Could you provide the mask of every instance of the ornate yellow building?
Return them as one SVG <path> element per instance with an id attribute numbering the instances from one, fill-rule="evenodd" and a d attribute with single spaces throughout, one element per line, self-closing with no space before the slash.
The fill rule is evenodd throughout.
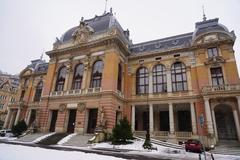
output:
<path id="1" fill-rule="evenodd" d="M 5 122 L 5 127 L 9 127 L 24 117 L 29 125 L 34 124 L 41 132 L 76 132 L 81 134 L 93 133 L 96 127 L 103 126 L 110 132 L 119 119 L 126 115 L 132 125 L 132 129 L 136 135 L 144 135 L 146 130 L 150 131 L 152 137 L 163 140 L 174 142 L 183 141 L 190 138 L 198 138 L 203 134 L 204 144 L 212 144 L 224 139 L 240 140 L 240 85 L 233 47 L 235 40 L 235 32 L 229 32 L 225 26 L 218 23 L 218 19 L 204 20 L 195 24 L 194 32 L 179 35 L 132 45 L 128 30 L 124 30 L 111 12 L 86 20 L 82 19 L 79 26 L 74 27 L 65 32 L 61 38 L 57 38 L 52 50 L 46 53 L 50 58 L 49 64 L 40 60 L 35 61 L 21 72 L 20 78 L 19 102 L 8 107 L 10 111 Z"/>
<path id="2" fill-rule="evenodd" d="M 17 93 L 19 77 L 15 75 L 11 75 L 3 73 L 0 72 L 0 129 L 3 125 L 3 123 L 6 117 L 7 113 L 7 106 L 11 103 L 15 102 L 17 98 Z"/>

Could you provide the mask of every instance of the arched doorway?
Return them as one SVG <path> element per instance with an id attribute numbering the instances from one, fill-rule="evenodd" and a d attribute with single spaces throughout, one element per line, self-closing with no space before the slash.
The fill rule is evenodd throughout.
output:
<path id="1" fill-rule="evenodd" d="M 230 106 L 222 104 L 216 106 L 214 110 L 215 112 L 216 124 L 218 135 L 219 140 L 237 140 L 237 135 L 235 123 L 233 115 L 232 108 Z"/>

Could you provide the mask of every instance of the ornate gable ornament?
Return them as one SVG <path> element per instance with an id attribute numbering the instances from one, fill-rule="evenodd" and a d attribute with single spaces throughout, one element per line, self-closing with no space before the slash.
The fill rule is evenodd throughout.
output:
<path id="1" fill-rule="evenodd" d="M 223 57 L 216 56 L 218 57 L 208 58 L 209 59 L 205 62 L 204 63 L 205 65 L 218 66 L 220 66 L 221 63 L 225 63 L 225 59 L 221 58 Z"/>
<path id="2" fill-rule="evenodd" d="M 91 27 L 86 23 L 82 20 L 84 19 L 82 18 L 79 25 L 75 31 L 72 36 L 73 36 L 74 42 L 75 44 L 79 44 L 87 42 L 90 36 L 94 31 L 92 27 Z"/>

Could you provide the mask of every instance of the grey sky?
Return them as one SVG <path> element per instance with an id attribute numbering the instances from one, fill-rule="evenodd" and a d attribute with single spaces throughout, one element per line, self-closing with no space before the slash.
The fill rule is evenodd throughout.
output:
<path id="1" fill-rule="evenodd" d="M 104 10 L 105 0 L 18 0 L 0 0 L 0 19 L 1 23 L 0 28 L 0 70 L 13 74 L 19 73 L 22 70 L 29 64 L 31 60 L 39 58 L 44 51 L 51 50 L 56 37 L 60 37 L 65 31 L 74 26 L 78 25 L 82 16 L 86 19 L 93 18 L 96 14 L 101 15 Z M 240 40 L 240 0 L 152 0 L 108 0 L 107 11 L 112 6 L 118 20 L 124 29 L 128 28 L 130 31 L 130 36 L 134 43 L 152 40 L 194 31 L 195 23 L 202 20 L 202 5 L 205 4 L 205 12 L 208 19 L 219 18 L 219 22 L 227 27 L 230 31 L 234 30 L 237 37 L 234 48 L 239 70 L 240 68 L 240 48 L 239 44 Z M 45 54 L 43 59 L 48 59 Z"/>

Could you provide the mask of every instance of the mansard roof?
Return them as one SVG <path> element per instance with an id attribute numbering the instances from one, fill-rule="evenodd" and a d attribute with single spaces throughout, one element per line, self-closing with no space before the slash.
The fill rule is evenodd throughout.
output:
<path id="1" fill-rule="evenodd" d="M 100 16 L 97 16 L 97 14 L 94 18 L 85 20 L 82 19 L 83 22 L 87 24 L 87 25 L 93 29 L 93 34 L 98 34 L 103 33 L 107 31 L 112 27 L 114 26 L 117 27 L 127 40 L 128 38 L 128 37 L 125 33 L 121 26 L 117 20 L 113 15 L 111 12 L 109 12 L 104 14 Z M 63 43 L 68 41 L 72 39 L 73 37 L 74 32 L 77 30 L 78 26 L 75 26 L 64 33 L 60 39 L 61 42 Z"/>
<path id="2" fill-rule="evenodd" d="M 37 60 L 32 60 L 30 65 L 27 66 L 23 71 L 23 72 L 29 69 L 33 71 L 33 73 L 46 73 L 48 68 L 48 63 L 41 59 L 35 59 Z"/>
<path id="3" fill-rule="evenodd" d="M 179 48 L 186 47 L 190 46 L 192 40 L 192 36 L 193 32 L 188 33 L 175 36 L 159 39 L 151 41 L 149 41 L 132 45 L 130 48 L 131 52 L 132 55 L 136 55 L 142 53 L 140 52 L 154 51 L 156 50 L 163 51 L 171 49 L 175 49 Z"/>

